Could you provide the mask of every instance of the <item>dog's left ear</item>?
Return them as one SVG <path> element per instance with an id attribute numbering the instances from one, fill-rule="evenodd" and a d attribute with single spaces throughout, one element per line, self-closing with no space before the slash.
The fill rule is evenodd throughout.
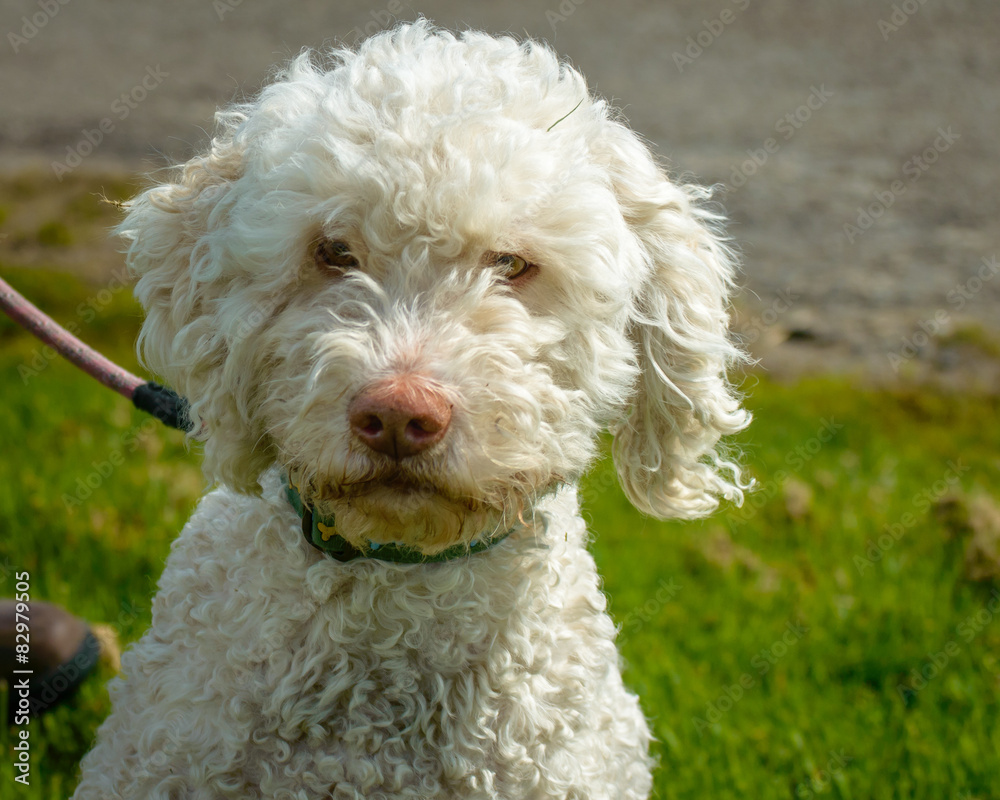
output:
<path id="1" fill-rule="evenodd" d="M 726 375 L 728 368 L 746 358 L 728 336 L 728 304 L 737 265 L 719 230 L 721 218 L 704 205 L 710 192 L 702 188 L 670 182 L 636 135 L 619 123 L 610 123 L 612 134 L 604 138 L 604 160 L 624 218 L 636 240 L 643 263 L 634 266 L 643 277 L 632 307 L 630 333 L 641 372 L 630 407 L 611 429 L 614 435 L 613 455 L 623 489 L 636 508 L 657 518 L 702 516 L 717 507 L 719 495 L 739 503 L 748 484 L 742 480 L 740 466 L 721 451 L 720 438 L 743 429 L 750 420 Z"/>

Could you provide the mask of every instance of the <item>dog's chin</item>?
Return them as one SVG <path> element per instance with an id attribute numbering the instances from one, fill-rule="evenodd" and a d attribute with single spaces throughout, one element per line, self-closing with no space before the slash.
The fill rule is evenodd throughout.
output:
<path id="1" fill-rule="evenodd" d="M 326 497 L 316 502 L 319 510 L 334 517 L 338 534 L 355 546 L 363 546 L 366 542 L 403 544 L 430 556 L 455 545 L 468 544 L 477 539 L 490 537 L 504 528 L 502 512 L 474 499 L 456 499 L 432 484 L 389 480 L 334 492 L 319 492 Z"/>

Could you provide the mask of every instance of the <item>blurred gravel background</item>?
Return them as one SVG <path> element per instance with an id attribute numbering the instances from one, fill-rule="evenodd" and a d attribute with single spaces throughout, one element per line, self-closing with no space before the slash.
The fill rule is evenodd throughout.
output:
<path id="1" fill-rule="evenodd" d="M 273 67 L 305 47 L 355 41 L 390 24 L 422 15 L 452 30 L 471 27 L 544 39 L 585 73 L 593 89 L 611 100 L 675 170 L 718 185 L 746 264 L 736 324 L 765 369 L 781 377 L 819 371 L 854 371 L 871 379 L 930 378 L 947 385 L 1000 389 L 1000 246 L 997 142 L 1000 119 L 1000 5 L 988 0 L 801 3 L 784 0 L 476 2 L 472 0 L 411 0 L 277 3 L 251 0 L 177 0 L 153 4 L 111 0 L 5 0 L 0 17 L 0 264 L 71 268 L 106 282 L 122 264 L 104 232 L 115 213 L 81 211 L 95 192 L 137 181 L 172 161 L 185 159 L 207 143 L 215 107 L 255 92 Z M 63 218 L 73 235 L 60 233 Z"/>

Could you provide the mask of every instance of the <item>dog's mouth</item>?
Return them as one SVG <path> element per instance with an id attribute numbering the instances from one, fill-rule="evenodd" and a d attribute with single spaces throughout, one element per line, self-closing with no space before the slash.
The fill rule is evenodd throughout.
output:
<path id="1" fill-rule="evenodd" d="M 349 506 L 374 512 L 435 507 L 448 510 L 453 514 L 477 513 L 489 510 L 499 510 L 495 503 L 473 496 L 471 492 L 458 490 L 437 479 L 416 475 L 403 468 L 396 467 L 369 472 L 361 475 L 332 478 L 320 475 L 306 477 L 294 469 L 288 471 L 296 483 L 306 504 L 321 511 L 339 509 Z"/>
<path id="2" fill-rule="evenodd" d="M 320 505 L 336 501 L 349 501 L 364 498 L 374 499 L 383 498 L 390 501 L 394 498 L 412 503 L 423 499 L 430 503 L 445 501 L 472 509 L 480 504 L 475 499 L 458 495 L 438 482 L 413 476 L 400 471 L 394 471 L 389 473 L 367 476 L 361 479 L 334 481 L 312 481 L 308 495 L 310 502 Z"/>

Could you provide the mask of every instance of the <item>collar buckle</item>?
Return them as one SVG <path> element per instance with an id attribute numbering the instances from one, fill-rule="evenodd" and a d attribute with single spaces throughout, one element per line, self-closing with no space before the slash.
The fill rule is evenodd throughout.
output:
<path id="1" fill-rule="evenodd" d="M 322 547 L 316 543 L 313 537 L 314 529 L 312 508 L 303 505 L 302 520 L 302 532 L 307 542 L 319 551 L 332 557 L 338 561 L 345 563 L 362 556 L 363 553 L 337 534 L 324 543 L 329 546 Z"/>

